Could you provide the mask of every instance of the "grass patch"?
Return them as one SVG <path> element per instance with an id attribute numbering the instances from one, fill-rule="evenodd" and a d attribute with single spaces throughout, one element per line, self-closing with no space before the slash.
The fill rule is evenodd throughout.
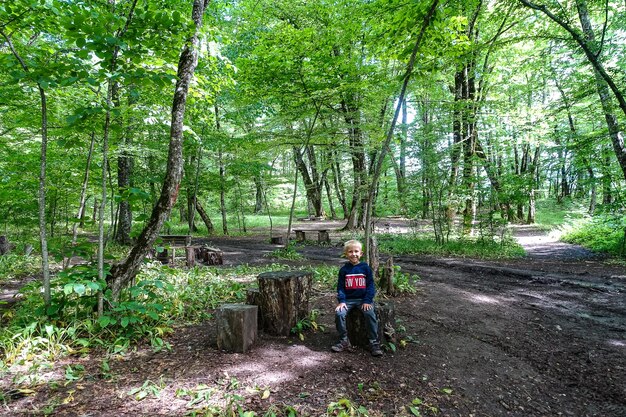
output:
<path id="1" fill-rule="evenodd" d="M 565 200 L 560 203 L 553 199 L 548 200 L 542 200 L 537 202 L 537 209 L 536 213 L 535 224 L 547 230 L 551 230 L 566 225 L 574 224 L 587 216 L 587 207 L 580 203 L 569 200 Z"/>
<path id="2" fill-rule="evenodd" d="M 622 257 L 626 257 L 626 218 L 623 216 L 603 214 L 590 218 L 582 219 L 562 228 L 563 234 L 560 239 L 569 243 L 578 244 L 596 252 L 608 253 L 614 256 Z"/>
<path id="3" fill-rule="evenodd" d="M 2 282 L 35 274 L 39 272 L 41 268 L 41 257 L 31 255 L 27 256 L 10 253 L 0 256 L 0 282 Z"/>
<path id="4" fill-rule="evenodd" d="M 435 240 L 431 238 L 422 236 L 405 236 L 379 235 L 379 251 L 399 255 L 407 254 L 420 255 L 430 255 L 464 257 L 478 258 L 483 259 L 500 259 L 515 258 L 524 256 L 525 252 L 521 246 L 511 240 L 506 240 L 502 242 L 495 242 L 490 240 L 480 239 L 462 239 L 452 240 L 442 245 L 437 244 Z"/>

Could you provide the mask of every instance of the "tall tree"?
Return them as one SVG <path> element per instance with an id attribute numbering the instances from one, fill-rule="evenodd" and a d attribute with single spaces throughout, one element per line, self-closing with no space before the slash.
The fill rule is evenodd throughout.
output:
<path id="1" fill-rule="evenodd" d="M 122 288 L 134 278 L 143 260 L 157 238 L 161 228 L 177 199 L 182 173 L 183 157 L 182 153 L 183 131 L 183 126 L 187 96 L 197 62 L 198 44 L 199 36 L 202 26 L 203 16 L 208 0 L 194 0 L 192 14 L 195 29 L 182 50 L 178 65 L 178 74 L 172 108 L 172 114 L 167 169 L 160 196 L 151 216 L 128 256 L 124 261 L 112 267 L 107 280 L 115 299 L 119 298 Z"/>

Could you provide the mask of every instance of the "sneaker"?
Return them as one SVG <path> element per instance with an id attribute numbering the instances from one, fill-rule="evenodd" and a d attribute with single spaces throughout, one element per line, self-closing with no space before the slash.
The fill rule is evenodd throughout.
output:
<path id="1" fill-rule="evenodd" d="M 331 347 L 331 350 L 334 352 L 341 352 L 350 348 L 351 346 L 349 340 L 341 340 L 336 344 Z"/>
<path id="2" fill-rule="evenodd" d="M 375 357 L 379 357 L 383 355 L 383 352 L 380 347 L 379 343 L 373 343 L 370 345 L 370 349 L 371 355 Z"/>

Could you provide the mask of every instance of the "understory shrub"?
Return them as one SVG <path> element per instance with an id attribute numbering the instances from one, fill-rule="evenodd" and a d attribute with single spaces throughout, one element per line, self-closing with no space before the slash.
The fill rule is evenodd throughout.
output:
<path id="1" fill-rule="evenodd" d="M 626 257 L 626 216 L 614 214 L 601 214 L 576 223 L 567 229 L 561 239 L 566 242 L 578 244 L 597 252 L 608 253 L 615 256 Z"/>
<path id="2" fill-rule="evenodd" d="M 522 247 L 511 239 L 506 239 L 501 242 L 485 239 L 472 239 L 466 238 L 462 239 L 450 240 L 442 244 L 437 243 L 435 239 L 418 235 L 406 236 L 380 235 L 378 240 L 379 242 L 379 249 L 381 252 L 392 253 L 397 255 L 410 254 L 468 257 L 497 259 L 521 257 L 525 253 Z"/>

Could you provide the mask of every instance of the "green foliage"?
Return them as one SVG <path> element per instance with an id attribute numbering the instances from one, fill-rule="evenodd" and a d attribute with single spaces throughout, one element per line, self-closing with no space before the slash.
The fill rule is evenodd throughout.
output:
<path id="1" fill-rule="evenodd" d="M 399 293 L 412 294 L 416 293 L 417 289 L 416 290 L 415 284 L 420 278 L 419 276 L 414 274 L 412 275 L 407 273 L 401 272 L 401 267 L 398 265 L 394 265 L 394 283 L 395 287 Z"/>
<path id="2" fill-rule="evenodd" d="M 592 218 L 588 218 L 575 223 L 568 227 L 564 227 L 565 234 L 560 238 L 564 241 L 581 245 L 597 252 L 608 253 L 615 256 L 626 257 L 626 217 L 622 214 L 600 214 Z"/>
<path id="3" fill-rule="evenodd" d="M 408 411 L 410 412 L 412 416 L 421 417 L 423 411 L 427 411 L 431 415 L 435 415 L 439 412 L 438 408 L 426 402 L 420 398 L 414 398 L 411 402 L 411 404 L 407 406 Z M 453 391 L 448 392 L 442 391 L 442 392 L 449 395 Z"/>
<path id="4" fill-rule="evenodd" d="M 296 334 L 301 341 L 304 341 L 305 338 L 304 333 L 310 330 L 315 331 L 319 331 L 324 332 L 325 329 L 324 326 L 318 323 L 317 319 L 319 315 L 319 311 L 315 309 L 311 311 L 309 316 L 302 319 L 298 321 L 296 325 L 291 329 L 291 333 Z"/>
<path id="5" fill-rule="evenodd" d="M 545 199 L 537 202 L 536 225 L 549 229 L 559 228 L 561 226 L 575 223 L 586 217 L 586 208 L 581 203 L 570 200 L 559 202 L 554 199 Z"/>
<path id="6" fill-rule="evenodd" d="M 295 243 L 290 242 L 287 246 L 279 249 L 277 249 L 270 253 L 270 257 L 278 259 L 293 260 L 298 260 L 303 259 L 303 256 L 297 252 Z"/>
<path id="7" fill-rule="evenodd" d="M 520 257 L 524 255 L 524 251 L 521 246 L 511 241 L 505 241 L 501 243 L 482 239 L 472 240 L 468 238 L 455 240 L 451 240 L 442 244 L 438 244 L 435 240 L 416 235 L 408 236 L 380 235 L 379 238 L 379 250 L 382 252 L 391 253 L 399 255 L 403 254 L 451 256 L 480 258 L 489 259 L 499 259 Z"/>
<path id="8" fill-rule="evenodd" d="M 158 398 L 161 392 L 166 386 L 162 376 L 159 381 L 155 382 L 150 380 L 146 380 L 140 387 L 135 387 L 128 391 L 128 395 L 134 396 L 135 399 L 139 401 L 149 396 L 154 396 L 152 397 Z"/>
<path id="9" fill-rule="evenodd" d="M 361 416 L 365 417 L 369 415 L 368 410 L 363 406 L 359 406 L 355 404 L 348 399 L 343 398 L 335 402 L 330 403 L 327 408 L 327 416 L 349 417 L 356 416 Z"/>
<path id="10" fill-rule="evenodd" d="M 38 257 L 21 255 L 11 253 L 0 256 L 0 283 L 7 280 L 33 275 L 40 269 L 40 260 Z"/>
<path id="11" fill-rule="evenodd" d="M 312 268 L 313 272 L 314 283 L 326 290 L 330 289 L 335 290 L 337 285 L 339 267 L 335 266 L 327 265 L 320 265 Z"/>

